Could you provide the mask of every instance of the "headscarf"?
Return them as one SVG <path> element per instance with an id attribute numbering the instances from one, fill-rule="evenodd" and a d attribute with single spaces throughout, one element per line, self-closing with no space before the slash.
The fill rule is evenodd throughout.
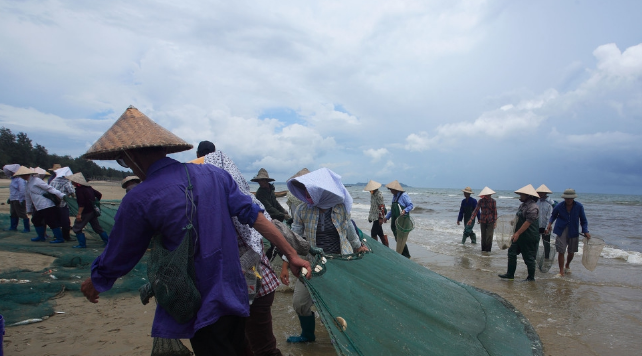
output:
<path id="1" fill-rule="evenodd" d="M 293 195 L 305 203 L 309 206 L 315 206 L 321 209 L 328 209 L 338 204 L 344 204 L 347 212 L 350 214 L 353 200 L 349 193 L 341 181 L 341 176 L 327 168 L 322 168 L 307 174 L 288 180 L 287 184 L 288 188 Z M 305 190 L 295 185 L 294 180 L 304 185 L 308 193 L 312 199 L 312 203 L 309 202 L 305 194 Z"/>
<path id="2" fill-rule="evenodd" d="M 3 171 L 4 172 L 6 176 L 11 177 L 20 167 L 20 165 L 18 164 L 8 164 L 2 167 Z"/>
<path id="3" fill-rule="evenodd" d="M 62 177 L 65 177 L 73 174 L 73 173 L 69 167 L 64 167 L 54 170 L 56 179 L 57 178 Z"/>

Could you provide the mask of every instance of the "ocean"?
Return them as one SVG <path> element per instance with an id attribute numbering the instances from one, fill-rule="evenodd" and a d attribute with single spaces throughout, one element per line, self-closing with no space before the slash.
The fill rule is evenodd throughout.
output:
<path id="1" fill-rule="evenodd" d="M 603 239 L 606 243 L 595 271 L 589 271 L 581 264 L 582 244 L 571 265 L 571 273 L 561 278 L 555 276 L 559 272 L 556 262 L 547 274 L 537 271 L 535 283 L 521 282 L 526 276 L 526 267 L 519 256 L 515 281 L 500 280 L 497 275 L 506 271 L 508 251 L 499 249 L 494 242 L 491 254 L 481 254 L 479 226 L 474 227 L 478 240 L 478 244 L 461 244 L 463 225 L 458 226 L 456 222 L 463 193 L 458 189 L 409 188 L 405 188 L 415 207 L 411 214 L 415 222 L 415 229 L 410 233 L 408 242 L 413 261 L 449 278 L 499 294 L 510 302 L 526 316 L 536 329 L 542 340 L 546 355 L 639 355 L 642 348 L 642 340 L 639 336 L 642 325 L 642 236 L 637 222 L 642 213 L 642 196 L 632 195 L 595 194 L 578 192 L 577 200 L 584 205 L 591 236 Z M 351 217 L 365 233 L 370 234 L 370 224 L 367 220 L 370 203 L 370 193 L 362 191 L 363 187 L 355 185 L 347 188 L 354 200 Z M 514 216 L 520 203 L 514 191 L 498 191 L 493 197 L 497 200 L 498 214 Z M 394 249 L 394 240 L 389 223 L 383 226 Z M 382 186 L 385 202 L 389 208 L 392 195 Z M 550 195 L 552 199 L 563 202 L 560 191 Z M 282 183 L 274 187 L 279 191 L 288 189 Z M 279 199 L 285 208 L 285 199 Z"/>

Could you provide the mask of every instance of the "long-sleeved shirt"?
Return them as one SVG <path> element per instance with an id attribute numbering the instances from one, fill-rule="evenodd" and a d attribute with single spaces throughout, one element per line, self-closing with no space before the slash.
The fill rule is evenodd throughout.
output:
<path id="1" fill-rule="evenodd" d="M 10 201 L 19 201 L 21 202 L 25 200 L 26 181 L 20 177 L 12 177 L 10 185 Z"/>
<path id="2" fill-rule="evenodd" d="M 377 188 L 371 196 L 371 204 L 368 219 L 371 222 L 385 217 L 385 205 L 383 195 Z"/>
<path id="3" fill-rule="evenodd" d="M 350 214 L 346 210 L 345 205 L 341 204 L 336 204 L 332 209 L 331 217 L 333 225 L 339 234 L 339 238 L 341 247 L 341 254 L 352 254 L 354 249 L 361 247 L 361 242 L 351 222 Z M 313 246 L 317 246 L 316 242 L 320 211 L 318 207 L 305 204 L 301 204 L 297 209 L 293 218 L 292 231 L 304 237 Z"/>
<path id="4" fill-rule="evenodd" d="M 265 188 L 259 187 L 256 193 L 256 198 L 264 205 L 265 209 L 269 214 L 271 218 L 283 221 L 284 216 L 287 212 L 280 204 L 277 200 L 274 191 L 274 186 L 271 184 L 269 188 Z"/>
<path id="5" fill-rule="evenodd" d="M 247 287 L 240 265 L 236 230 L 230 216 L 237 216 L 240 222 L 253 226 L 261 209 L 253 203 L 250 197 L 241 193 L 232 177 L 226 172 L 212 165 L 197 165 L 187 164 L 194 199 L 197 204 L 192 222 L 196 231 L 194 261 L 196 275 L 195 284 L 201 295 L 202 306 L 194 319 L 184 324 L 179 324 L 161 307 L 157 306 L 151 336 L 166 338 L 192 338 L 197 330 L 214 323 L 222 316 L 228 315 L 246 317 L 250 314 Z M 153 163 L 146 172 L 146 179 L 124 197 L 115 217 L 115 221 L 107 246 L 103 252 L 93 263 L 91 277 L 96 291 L 103 292 L 110 289 L 118 278 L 126 274 L 135 266 L 145 253 L 153 235 L 162 231 L 164 248 L 175 251 L 185 235 L 184 227 L 189 223 L 186 212 L 190 210 L 191 204 L 186 201 L 185 191 L 188 183 L 184 165 L 173 159 L 166 157 Z"/>
<path id="6" fill-rule="evenodd" d="M 95 200 L 99 200 L 102 198 L 102 194 L 90 186 L 80 186 L 76 188 L 76 195 L 79 208 L 82 207 L 85 214 L 93 210 L 94 206 Z"/>
<path id="7" fill-rule="evenodd" d="M 400 192 L 393 196 L 392 203 L 397 202 L 402 206 L 404 211 L 408 214 L 414 207 L 414 206 L 406 192 Z M 390 219 L 393 210 L 389 210 L 386 216 L 386 219 Z"/>
<path id="8" fill-rule="evenodd" d="M 67 179 L 63 177 L 56 177 L 56 178 L 52 180 L 50 185 L 64 194 L 68 196 L 73 195 L 75 195 L 75 191 L 74 187 L 71 182 Z M 64 201 L 66 200 L 61 200 L 60 207 L 66 207 L 67 205 L 68 204 Z"/>
<path id="9" fill-rule="evenodd" d="M 477 217 L 478 221 L 480 217 L 480 212 L 475 209 L 477 206 L 477 200 L 471 197 L 462 200 L 459 213 L 458 216 L 458 220 L 456 221 L 461 221 L 464 217 L 465 212 L 466 208 L 469 208 L 471 212 L 473 211 L 477 211 Z M 473 216 L 473 213 L 471 213 L 471 216 Z"/>
<path id="10" fill-rule="evenodd" d="M 556 222 L 553 231 L 557 236 L 561 236 L 565 228 L 568 227 L 568 237 L 571 238 L 579 237 L 579 227 L 581 223 L 582 233 L 589 233 L 588 229 L 588 225 L 583 206 L 580 202 L 574 201 L 570 213 L 567 210 L 565 202 L 562 202 L 556 205 L 552 212 L 549 222 L 550 223 Z"/>
<path id="11" fill-rule="evenodd" d="M 477 213 L 477 218 L 480 223 L 488 224 L 492 224 L 496 222 L 498 217 L 497 212 L 496 203 L 495 199 L 491 198 L 486 199 L 482 198 L 478 202 L 476 207 L 471 216 L 475 216 Z M 481 214 L 478 213 L 481 212 Z"/>
<path id="12" fill-rule="evenodd" d="M 537 203 L 539 210 L 539 228 L 546 228 L 549 220 L 551 216 L 553 208 L 553 203 L 552 198 L 548 197 L 545 200 L 539 199 Z"/>
<path id="13" fill-rule="evenodd" d="M 55 204 L 49 199 L 41 195 L 47 192 L 52 193 L 63 200 L 64 194 L 46 183 L 41 179 L 32 175 L 26 185 L 26 192 L 25 197 L 27 213 L 31 214 L 34 207 L 36 211 L 38 211 L 55 206 Z"/>

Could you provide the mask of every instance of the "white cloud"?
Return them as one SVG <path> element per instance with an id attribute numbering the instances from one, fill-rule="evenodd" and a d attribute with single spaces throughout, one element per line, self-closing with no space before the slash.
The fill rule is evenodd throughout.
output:
<path id="1" fill-rule="evenodd" d="M 385 148 L 381 148 L 377 149 L 369 148 L 371 149 L 364 150 L 363 153 L 367 156 L 368 156 L 372 158 L 372 162 L 376 162 L 380 160 L 383 156 L 389 153 L 389 151 Z"/>

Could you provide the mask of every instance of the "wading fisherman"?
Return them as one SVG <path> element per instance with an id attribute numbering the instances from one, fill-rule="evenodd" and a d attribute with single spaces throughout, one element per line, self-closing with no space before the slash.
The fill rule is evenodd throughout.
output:
<path id="1" fill-rule="evenodd" d="M 379 189 L 383 185 L 371 179 L 364 188 L 364 191 L 369 191 L 371 195 L 371 203 L 368 217 L 368 221 L 372 223 L 371 232 L 371 237 L 376 240 L 380 238 L 382 243 L 389 248 L 389 243 L 387 237 L 383 232 L 382 225 L 387 212 L 386 211 L 383 195 Z"/>
<path id="2" fill-rule="evenodd" d="M 550 197 L 548 197 L 548 194 L 552 194 L 552 191 L 546 186 L 543 184 L 535 190 L 539 196 L 537 203 L 539 211 L 539 232 L 543 241 L 545 259 L 549 259 L 550 251 L 550 232 L 546 231 L 549 219 L 550 219 L 554 205 L 554 203 Z"/>
<path id="3" fill-rule="evenodd" d="M 491 252 L 494 230 L 496 226 L 498 216 L 497 214 L 496 201 L 490 196 L 496 193 L 488 187 L 484 187 L 484 189 L 479 193 L 480 199 L 467 224 L 474 224 L 474 217 L 481 209 L 481 215 L 477 215 L 479 224 L 480 222 L 481 238 L 481 252 Z"/>
<path id="4" fill-rule="evenodd" d="M 240 222 L 250 225 L 275 244 L 290 259 L 292 272 L 298 276 L 302 266 L 311 271 L 310 264 L 300 258 L 275 227 L 263 215 L 259 206 L 253 204 L 251 198 L 240 192 L 232 177 L 226 172 L 212 165 L 183 164 L 165 155 L 190 149 L 192 146 L 152 121 L 134 107 L 129 107 L 107 132 L 82 156 L 87 159 L 114 160 L 125 167 L 130 167 L 143 182 L 125 196 L 116 215 L 109 243 L 103 252 L 92 264 L 91 277 L 82 283 L 81 290 L 90 302 L 98 303 L 99 293 L 109 290 L 117 279 L 130 271 L 144 255 L 154 235 L 161 232 L 163 247 L 173 252 L 180 244 L 185 236 L 191 237 L 194 245 L 193 266 L 195 274 L 194 283 L 200 295 L 201 305 L 193 318 L 183 324 L 176 321 L 161 305 L 157 306 L 151 333 L 153 337 L 172 339 L 190 339 L 195 355 L 242 355 L 245 350 L 245 320 L 249 314 L 249 303 L 247 287 L 240 265 L 236 231 L 230 216 L 237 216 Z"/>
<path id="5" fill-rule="evenodd" d="M 383 221 L 385 223 L 391 218 L 391 229 L 395 237 L 396 243 L 396 251 L 406 257 L 411 258 L 407 245 L 407 235 L 404 237 L 398 237 L 397 230 L 396 221 L 398 217 L 408 214 L 414 207 L 408 195 L 396 179 L 385 186 L 393 193 L 393 197 L 390 211 L 387 214 Z"/>
<path id="6" fill-rule="evenodd" d="M 539 241 L 539 234 L 538 221 L 539 211 L 536 203 L 540 196 L 530 184 L 514 192 L 520 195 L 519 199 L 522 203 L 518 209 L 516 216 L 517 216 L 516 230 L 511 239 L 512 243 L 508 251 L 508 264 L 507 273 L 498 275 L 500 278 L 512 280 L 517 266 L 517 255 L 521 253 L 528 270 L 528 276 L 526 281 L 535 281 L 536 257 Z"/>
<path id="7" fill-rule="evenodd" d="M 474 224 L 474 217 L 471 221 L 471 216 L 473 216 L 473 211 L 477 211 L 477 218 L 479 221 L 480 213 L 476 210 L 477 204 L 477 200 L 471 197 L 473 193 L 472 189 L 469 186 L 462 190 L 465 197 L 462 201 L 461 204 L 457 221 L 458 226 L 463 219 L 465 225 L 461 243 L 464 244 L 467 238 L 470 237 L 472 244 L 476 244 L 476 235 L 473 230 Z"/>

